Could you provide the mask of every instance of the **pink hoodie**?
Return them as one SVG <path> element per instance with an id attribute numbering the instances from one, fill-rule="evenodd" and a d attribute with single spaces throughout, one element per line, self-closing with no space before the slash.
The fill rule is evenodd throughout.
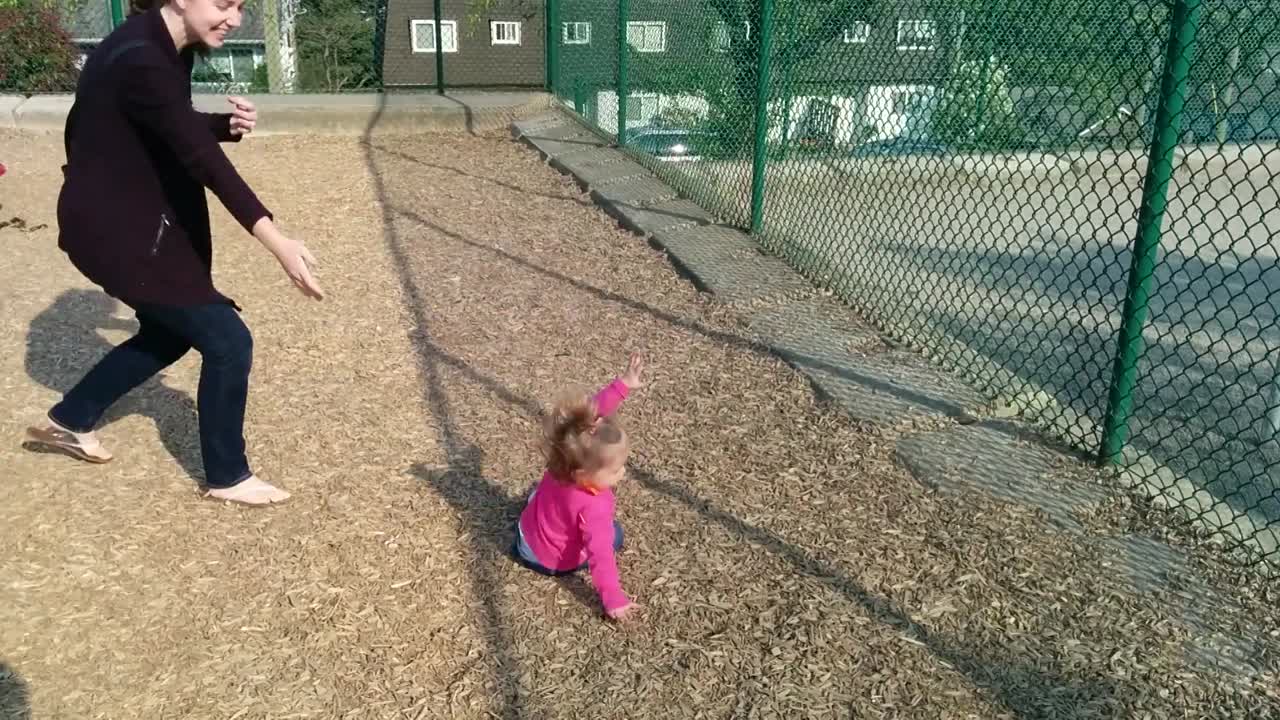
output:
<path id="1" fill-rule="evenodd" d="M 624 607 L 629 601 L 621 587 L 613 549 L 615 534 L 614 524 L 615 496 L 611 489 L 593 491 L 578 486 L 571 481 L 557 479 L 547 470 L 520 518 L 520 526 L 526 542 L 542 566 L 557 571 L 570 571 L 588 562 L 592 580 L 606 611 Z M 598 414 L 602 418 L 611 415 L 628 395 L 629 387 L 619 379 L 615 379 L 596 394 Z"/>

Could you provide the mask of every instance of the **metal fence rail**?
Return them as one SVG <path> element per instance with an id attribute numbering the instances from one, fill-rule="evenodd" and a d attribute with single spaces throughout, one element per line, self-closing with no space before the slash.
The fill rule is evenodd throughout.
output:
<path id="1" fill-rule="evenodd" d="M 1174 521 L 1211 537 L 1244 561 L 1280 566 L 1280 412 L 1277 249 L 1280 112 L 1280 2 L 1240 0 L 860 0 L 816 4 L 799 0 L 551 0 L 549 76 L 556 97 L 691 198 L 743 228 L 881 326 L 1070 443 L 1091 452 Z"/>

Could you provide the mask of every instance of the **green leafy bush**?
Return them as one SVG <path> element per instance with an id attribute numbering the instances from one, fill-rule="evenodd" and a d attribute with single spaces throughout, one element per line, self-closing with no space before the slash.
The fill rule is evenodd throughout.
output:
<path id="1" fill-rule="evenodd" d="M 74 91 L 79 72 L 77 65 L 78 53 L 55 10 L 24 2 L 0 6 L 0 92 L 14 92 L 24 94 Z"/>

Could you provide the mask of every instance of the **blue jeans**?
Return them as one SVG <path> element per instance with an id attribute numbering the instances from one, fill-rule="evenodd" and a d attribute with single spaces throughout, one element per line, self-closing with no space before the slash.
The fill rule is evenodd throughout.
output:
<path id="1" fill-rule="evenodd" d="M 544 575 L 555 577 L 569 575 L 588 568 L 589 563 L 585 562 L 578 567 L 570 570 L 554 570 L 544 566 L 532 557 L 525 557 L 520 548 L 520 531 L 518 520 L 515 527 L 515 538 L 511 549 L 511 553 L 516 562 L 529 569 Z M 613 550 L 616 552 L 622 549 L 623 543 L 623 531 L 621 526 L 615 519 L 614 523 L 615 535 Z"/>
<path id="2" fill-rule="evenodd" d="M 252 475 L 244 451 L 243 427 L 253 352 L 253 338 L 235 308 L 224 303 L 189 307 L 141 305 L 134 307 L 140 326 L 137 334 L 107 354 L 49 413 L 51 420 L 75 432 L 91 432 L 111 405 L 138 386 L 184 356 L 193 347 L 203 356 L 197 397 L 200 443 L 207 485 L 212 488 L 232 487 Z"/>

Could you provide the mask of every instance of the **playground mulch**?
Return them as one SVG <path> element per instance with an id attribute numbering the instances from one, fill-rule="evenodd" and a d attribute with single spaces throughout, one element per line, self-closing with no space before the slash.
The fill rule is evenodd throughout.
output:
<path id="1" fill-rule="evenodd" d="M 1102 573 L 1094 550 L 1023 508 L 931 492 L 892 460 L 892 437 L 819 404 L 804 378 L 745 341 L 739 317 L 699 294 L 641 240 L 621 230 L 533 153 L 502 135 L 355 139 L 294 137 L 252 138 L 227 150 L 286 230 L 305 240 L 320 259 L 323 304 L 301 298 L 267 254 L 213 200 L 219 286 L 242 304 L 257 345 L 246 436 L 256 471 L 295 493 L 286 506 L 255 510 L 202 500 L 195 413 L 199 358 L 189 356 L 118 404 L 100 432 L 117 460 L 99 468 L 21 449 L 21 433 L 99 357 L 135 327 L 131 315 L 78 276 L 55 246 L 61 139 L 0 131 L 0 217 L 22 219 L 0 230 L 0 423 L 0 503 L 0 717 L 71 718 L 944 718 L 1263 717 L 1280 714 L 1276 674 L 1249 679 L 1190 662 L 1187 619 Z M 634 437 L 634 468 L 619 493 L 619 517 L 628 538 L 619 559 L 625 589 L 644 607 L 635 622 L 621 627 L 603 620 L 587 576 L 553 581 L 510 562 L 511 525 L 539 471 L 537 408 L 565 384 L 597 385 L 621 371 L 631 350 L 647 355 L 650 384 L 624 404 L 620 417 Z M 1276 598 L 1217 582 L 1215 589 L 1276 635 Z"/>

